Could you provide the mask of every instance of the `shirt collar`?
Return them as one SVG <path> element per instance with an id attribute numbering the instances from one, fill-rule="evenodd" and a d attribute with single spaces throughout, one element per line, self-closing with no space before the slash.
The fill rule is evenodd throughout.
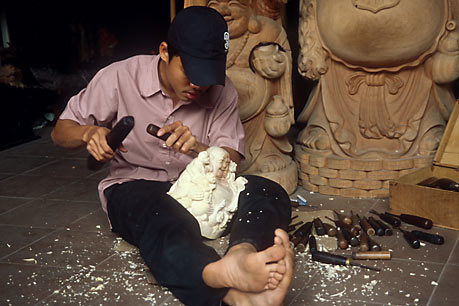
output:
<path id="1" fill-rule="evenodd" d="M 139 75 L 142 81 L 140 83 L 140 91 L 143 97 L 148 97 L 153 95 L 156 93 L 161 91 L 160 85 L 159 74 L 158 63 L 159 65 L 160 56 L 156 54 L 152 59 L 148 66 L 144 69 L 139 70 L 142 72 Z"/>

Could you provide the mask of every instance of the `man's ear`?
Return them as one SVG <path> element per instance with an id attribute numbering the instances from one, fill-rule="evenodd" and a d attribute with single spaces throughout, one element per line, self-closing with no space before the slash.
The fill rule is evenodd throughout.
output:
<path id="1" fill-rule="evenodd" d="M 159 54 L 161 58 L 164 62 L 169 63 L 169 58 L 168 47 L 167 43 L 163 41 L 161 43 L 159 47 Z"/>

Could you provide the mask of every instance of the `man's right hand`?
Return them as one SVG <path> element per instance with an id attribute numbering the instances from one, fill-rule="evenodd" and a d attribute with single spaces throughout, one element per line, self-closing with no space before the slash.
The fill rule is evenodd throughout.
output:
<path id="1" fill-rule="evenodd" d="M 106 162 L 114 157 L 114 151 L 109 146 L 107 142 L 106 136 L 110 131 L 108 128 L 91 125 L 81 125 L 74 121 L 70 120 L 63 120 L 59 119 L 56 124 L 51 134 L 52 140 L 56 145 L 67 148 L 77 148 L 85 146 L 87 150 L 96 160 Z M 121 145 L 118 149 L 124 153 L 128 151 Z"/>
<path id="2" fill-rule="evenodd" d="M 114 151 L 110 147 L 107 142 L 106 136 L 110 131 L 108 128 L 95 126 L 89 126 L 85 133 L 84 132 L 83 141 L 86 142 L 86 148 L 89 153 L 98 161 L 106 162 L 110 160 L 114 157 Z"/>

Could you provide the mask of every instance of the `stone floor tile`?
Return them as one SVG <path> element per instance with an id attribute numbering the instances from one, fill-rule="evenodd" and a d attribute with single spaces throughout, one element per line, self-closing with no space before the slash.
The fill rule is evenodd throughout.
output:
<path id="1" fill-rule="evenodd" d="M 38 176 L 18 175 L 13 177 L 5 179 L 0 182 L 0 196 L 22 197 L 26 198 L 35 197 L 39 197 L 47 194 L 57 189 L 74 181 L 76 179 L 68 178 L 59 178 L 43 176 Z"/>
<path id="2" fill-rule="evenodd" d="M 0 173 L 0 181 L 9 177 L 13 176 L 15 174 L 7 173 Z"/>
<path id="3" fill-rule="evenodd" d="M 100 203 L 93 205 L 96 210 L 68 225 L 67 227 L 71 230 L 89 232 L 96 232 L 109 233 L 111 232 L 108 218 L 106 214 L 102 209 Z"/>
<path id="4" fill-rule="evenodd" d="M 45 198 L 52 199 L 62 200 L 79 201 L 84 201 L 97 202 L 100 207 L 98 191 L 98 186 L 99 180 L 91 179 L 79 179 L 79 180 L 64 186 L 48 194 L 44 195 Z"/>
<path id="5" fill-rule="evenodd" d="M 98 271 L 91 269 L 81 269 L 65 280 L 61 282 L 61 287 L 54 294 L 43 300 L 37 305 L 111 305 L 115 304 L 120 305 L 159 305 L 173 296 L 168 290 L 156 285 L 153 285 L 147 282 L 145 275 L 133 275 L 122 273 L 110 273 Z"/>
<path id="6" fill-rule="evenodd" d="M 65 230 L 55 232 L 19 251 L 3 259 L 4 262 L 15 263 L 24 263 L 32 265 L 36 265 L 60 267 L 79 269 L 83 267 L 95 266 L 113 254 L 113 245 L 115 242 L 115 236 L 110 233 L 101 233 L 81 232 Z"/>
<path id="7" fill-rule="evenodd" d="M 28 226 L 4 225 L 0 225 L 0 258 L 4 257 L 15 252 L 21 248 L 38 240 L 51 233 L 55 229 L 43 228 L 32 228 Z"/>
<path id="8" fill-rule="evenodd" d="M 23 205 L 31 200 L 29 199 L 23 199 L 8 197 L 1 197 L 0 195 L 0 215 L 13 209 L 17 208 L 22 205 Z"/>
<path id="9" fill-rule="evenodd" d="M 3 152 L 2 151 L 3 155 L 12 156 L 22 156 L 20 157 L 29 156 L 41 157 L 54 158 L 59 158 L 71 155 L 81 151 L 80 149 L 76 150 L 71 150 L 62 148 L 54 145 L 49 140 L 43 139 L 44 140 L 31 142 L 15 147 L 11 148 Z"/>
<path id="10" fill-rule="evenodd" d="M 73 202 L 58 200 L 37 199 L 27 203 L 12 211 L 0 215 L 0 224 L 21 225 L 26 226 L 37 227 L 54 228 L 63 227 L 68 225 L 98 209 L 98 203 L 78 202 Z"/>
<path id="11" fill-rule="evenodd" d="M 304 268 L 318 272 L 313 279 L 305 286 L 301 293 L 295 300 L 307 298 L 319 303 L 327 302 L 339 304 L 352 302 L 367 303 L 402 305 L 425 305 L 433 291 L 432 280 L 437 282 L 443 265 L 425 263 L 392 260 L 388 261 L 358 261 L 369 266 L 381 268 L 381 273 L 359 267 L 346 267 L 307 261 Z"/>
<path id="12" fill-rule="evenodd" d="M 45 267 L 37 265 L 32 265 L 10 264 L 0 263 L 0 305 L 34 305 L 51 295 L 61 287 L 63 282 L 71 277 L 72 271 L 67 269 L 51 267 Z"/>
<path id="13" fill-rule="evenodd" d="M 459 271 L 459 266 L 455 265 L 446 265 L 441 275 L 440 279 L 437 283 L 432 283 L 435 287 L 433 295 L 429 302 L 429 305 L 436 306 L 442 306 L 457 305 L 459 300 L 459 288 L 458 284 L 459 278 L 458 279 Z"/>
<path id="14" fill-rule="evenodd" d="M 54 177 L 74 177 L 79 178 L 86 177 L 94 173 L 90 170 L 86 166 L 86 160 L 80 159 L 70 159 L 66 158 L 64 159 L 60 159 L 51 164 L 48 164 L 28 172 L 26 173 L 29 175 L 38 175 Z"/>
<path id="15" fill-rule="evenodd" d="M 450 258 L 448 262 L 448 264 L 455 265 L 459 265 L 459 237 L 457 237 L 454 249 L 451 254 Z"/>
<path id="16" fill-rule="evenodd" d="M 54 161 L 54 159 L 46 157 L 28 156 L 0 156 L 0 172 L 2 173 L 19 174 L 39 167 L 48 164 L 52 164 Z"/>

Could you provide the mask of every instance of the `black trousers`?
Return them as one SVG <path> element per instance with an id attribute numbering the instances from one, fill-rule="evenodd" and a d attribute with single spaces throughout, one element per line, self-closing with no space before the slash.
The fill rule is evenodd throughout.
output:
<path id="1" fill-rule="evenodd" d="M 214 249 L 204 244 L 199 225 L 196 219 L 179 203 L 166 193 L 172 185 L 167 182 L 160 182 L 140 180 L 111 186 L 104 191 L 108 201 L 108 214 L 112 226 L 112 230 L 128 242 L 138 247 L 142 257 L 156 279 L 161 285 L 166 287 L 180 300 L 187 305 L 219 305 L 228 290 L 227 288 L 218 289 L 207 286 L 202 279 L 202 272 L 205 266 L 221 258 Z M 230 247 L 243 242 L 248 242 L 254 245 L 256 249 L 260 251 L 272 245 L 276 228 L 287 229 L 291 215 L 290 201 L 288 195 L 280 185 L 267 179 L 256 176 L 245 176 L 248 182 L 239 197 L 238 208 L 228 227 L 230 234 Z"/>

